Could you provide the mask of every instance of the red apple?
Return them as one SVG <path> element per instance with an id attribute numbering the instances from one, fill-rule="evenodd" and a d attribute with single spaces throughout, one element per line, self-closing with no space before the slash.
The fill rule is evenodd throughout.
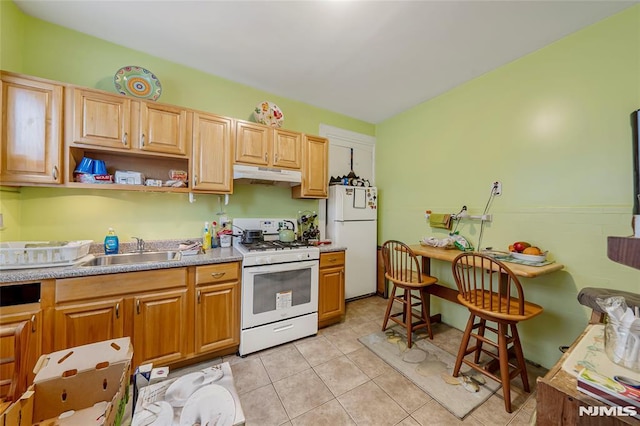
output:
<path id="1" fill-rule="evenodd" d="M 532 245 L 526 242 L 518 241 L 513 244 L 514 250 L 520 253 L 526 249 L 527 248 L 531 246 Z"/>

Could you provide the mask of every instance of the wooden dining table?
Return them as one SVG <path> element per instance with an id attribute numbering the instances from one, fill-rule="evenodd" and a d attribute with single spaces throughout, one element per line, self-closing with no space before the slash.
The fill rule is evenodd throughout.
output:
<path id="1" fill-rule="evenodd" d="M 446 249 L 416 244 L 410 246 L 411 250 L 422 259 L 422 271 L 424 274 L 431 275 L 431 259 L 452 263 L 457 256 L 463 252 L 456 249 Z M 501 260 L 517 277 L 533 278 L 561 270 L 565 267 L 562 264 L 555 262 L 538 266 L 533 266 L 516 263 L 512 263 L 505 260 Z M 426 291 L 430 294 L 458 304 L 458 290 L 438 283 L 426 287 Z M 432 322 L 441 322 L 441 316 L 439 313 L 430 317 Z"/>

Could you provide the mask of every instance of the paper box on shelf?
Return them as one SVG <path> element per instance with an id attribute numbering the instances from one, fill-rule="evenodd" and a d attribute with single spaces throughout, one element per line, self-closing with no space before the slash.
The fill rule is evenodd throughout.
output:
<path id="1" fill-rule="evenodd" d="M 8 409 L 4 421 L 6 426 L 30 425 L 36 423 L 63 425 L 86 425 L 86 418 L 93 418 L 93 425 L 119 425 L 127 402 L 133 350 L 129 337 L 125 337 L 67 349 L 42 356 L 36 365 L 34 383 L 22 397 Z"/>

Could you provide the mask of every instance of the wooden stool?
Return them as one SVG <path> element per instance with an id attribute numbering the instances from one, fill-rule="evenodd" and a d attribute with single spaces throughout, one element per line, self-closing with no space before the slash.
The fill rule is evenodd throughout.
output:
<path id="1" fill-rule="evenodd" d="M 405 327 L 407 332 L 407 344 L 410 349 L 412 345 L 412 332 L 418 329 L 426 328 L 430 339 L 434 339 L 430 320 L 429 297 L 426 287 L 437 282 L 436 278 L 429 276 L 423 276 L 416 256 L 407 245 L 399 241 L 389 240 L 383 244 L 382 249 L 386 278 L 391 281 L 393 285 L 381 330 L 385 332 L 389 319 Z M 403 307 L 401 313 L 391 314 L 392 307 L 394 302 L 400 302 Z M 396 295 L 397 288 L 403 290 L 403 295 Z M 419 314 L 412 309 L 419 306 Z M 414 317 L 419 320 L 414 322 Z M 413 294 L 414 290 L 419 294 Z"/>
<path id="2" fill-rule="evenodd" d="M 470 314 L 458 353 L 453 372 L 454 377 L 458 376 L 462 363 L 502 384 L 506 412 L 512 413 L 510 389 L 510 381 L 517 376 L 521 377 L 525 391 L 530 392 L 523 352 L 517 329 L 517 322 L 529 319 L 542 313 L 542 307 L 525 301 L 524 295 L 520 282 L 513 272 L 501 262 L 479 253 L 462 253 L 456 257 L 452 265 L 452 271 L 459 291 L 458 301 L 469 309 Z M 485 353 L 499 363 L 499 377 L 479 363 L 481 353 Z M 509 350 L 514 351 L 518 364 L 510 364 L 509 359 Z M 496 340 L 489 339 L 485 334 L 486 329 L 498 335 Z M 497 353 L 486 349 L 484 343 L 497 349 Z M 469 354 L 474 354 L 473 361 L 464 358 Z M 470 346 L 471 337 L 475 339 L 475 344 Z"/>

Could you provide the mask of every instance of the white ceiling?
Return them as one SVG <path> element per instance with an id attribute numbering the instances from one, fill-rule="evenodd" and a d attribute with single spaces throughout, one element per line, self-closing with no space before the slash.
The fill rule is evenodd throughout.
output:
<path id="1" fill-rule="evenodd" d="M 71 1 L 47 0 L 14 0 L 18 7 L 26 14 L 112 42 L 282 96 L 370 122 L 377 123 L 465 82 L 547 45 L 580 29 L 614 14 L 640 1 L 589 1 L 567 0 L 539 1 L 456 1 L 192 1 L 184 0 L 162 1 L 91 0 Z"/>

